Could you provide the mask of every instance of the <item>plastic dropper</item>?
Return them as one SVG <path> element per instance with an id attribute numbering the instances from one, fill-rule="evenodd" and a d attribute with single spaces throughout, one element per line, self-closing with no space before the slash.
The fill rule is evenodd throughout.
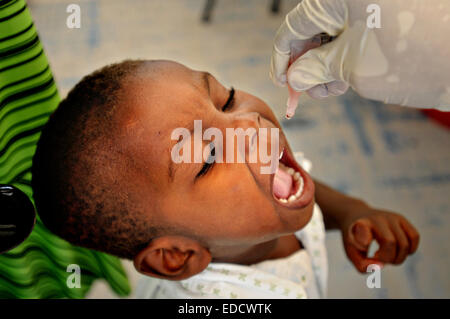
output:
<path id="1" fill-rule="evenodd" d="M 302 92 L 298 92 L 291 88 L 292 87 L 288 84 L 287 83 L 289 94 L 287 102 L 287 106 L 286 117 L 288 119 L 292 118 L 295 114 L 295 111 L 298 105 L 299 100 L 301 93 Z"/>
<path id="2" fill-rule="evenodd" d="M 315 36 L 308 42 L 306 44 L 302 41 L 293 42 L 290 47 L 291 51 L 290 62 L 289 60 L 288 69 L 292 63 L 309 50 L 316 48 L 320 46 L 333 40 L 334 38 L 325 33 L 322 33 Z M 286 118 L 289 119 L 293 117 L 298 106 L 299 99 L 302 92 L 297 92 L 290 86 L 287 80 L 287 85 L 289 93 L 287 104 Z"/>

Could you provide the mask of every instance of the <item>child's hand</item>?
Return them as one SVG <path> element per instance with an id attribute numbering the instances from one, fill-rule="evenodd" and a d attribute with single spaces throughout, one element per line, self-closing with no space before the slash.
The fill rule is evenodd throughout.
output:
<path id="1" fill-rule="evenodd" d="M 417 249 L 419 242 L 419 233 L 403 216 L 390 212 L 374 209 L 368 207 L 349 216 L 341 228 L 343 236 L 344 247 L 348 257 L 359 272 L 366 272 L 367 266 L 371 264 L 377 264 L 382 267 L 384 263 L 401 264 L 406 258 L 408 254 L 414 253 Z M 379 249 L 372 258 L 367 257 L 369 246 L 374 238 L 379 244 Z"/>

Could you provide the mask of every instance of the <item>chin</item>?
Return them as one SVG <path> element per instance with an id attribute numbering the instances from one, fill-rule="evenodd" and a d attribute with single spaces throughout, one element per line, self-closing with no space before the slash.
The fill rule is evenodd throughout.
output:
<path id="1" fill-rule="evenodd" d="M 293 233 L 303 228 L 308 224 L 312 217 L 314 208 L 315 201 L 313 199 L 308 205 L 300 209 L 294 209 L 296 210 L 288 209 L 288 210 L 281 208 L 277 209 L 279 215 L 283 225 L 283 232 L 289 233 Z"/>

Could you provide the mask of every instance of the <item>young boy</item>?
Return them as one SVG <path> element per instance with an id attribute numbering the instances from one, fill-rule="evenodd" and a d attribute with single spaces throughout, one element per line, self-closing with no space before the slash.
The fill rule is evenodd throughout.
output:
<path id="1" fill-rule="evenodd" d="M 296 161 L 273 113 L 263 101 L 245 92 L 226 88 L 208 73 L 195 71 L 172 61 L 125 61 L 104 68 L 82 79 L 61 103 L 43 130 L 34 159 L 32 184 L 36 206 L 43 222 L 50 230 L 72 243 L 133 260 L 138 272 L 155 278 L 141 283 L 140 297 L 316 298 L 325 296 L 327 272 L 326 251 L 324 245 L 324 226 L 341 230 L 347 256 L 361 273 L 371 264 L 399 264 L 418 248 L 419 234 L 403 216 L 369 207 L 362 201 L 346 196 L 312 179 Z M 261 174 L 262 162 L 228 163 L 203 162 L 174 163 L 172 151 L 179 140 L 174 140 L 172 134 L 176 128 L 192 128 L 195 120 L 201 120 L 203 129 L 216 128 L 225 133 L 226 128 L 279 128 L 280 163 L 275 173 Z M 372 259 L 367 256 L 368 246 L 375 238 L 381 247 Z"/>

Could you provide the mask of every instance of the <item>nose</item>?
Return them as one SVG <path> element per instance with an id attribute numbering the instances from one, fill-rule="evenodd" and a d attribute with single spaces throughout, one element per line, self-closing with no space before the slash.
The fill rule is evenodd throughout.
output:
<path id="1" fill-rule="evenodd" d="M 235 113 L 229 123 L 232 126 L 226 130 L 230 129 L 233 131 L 232 135 L 226 134 L 226 138 L 227 152 L 233 149 L 235 158 L 237 157 L 237 162 L 250 162 L 254 163 L 257 162 L 257 156 L 259 131 L 263 122 L 264 122 L 258 112 L 243 112 L 241 113 Z M 228 149 L 229 143 L 234 144 L 233 148 L 229 148 Z"/>
<path id="2" fill-rule="evenodd" d="M 257 112 L 245 112 L 247 113 L 236 114 L 233 120 L 233 126 L 236 128 L 241 128 L 245 129 L 251 127 L 257 129 L 261 127 L 261 123 L 262 123 L 260 114 Z"/>

